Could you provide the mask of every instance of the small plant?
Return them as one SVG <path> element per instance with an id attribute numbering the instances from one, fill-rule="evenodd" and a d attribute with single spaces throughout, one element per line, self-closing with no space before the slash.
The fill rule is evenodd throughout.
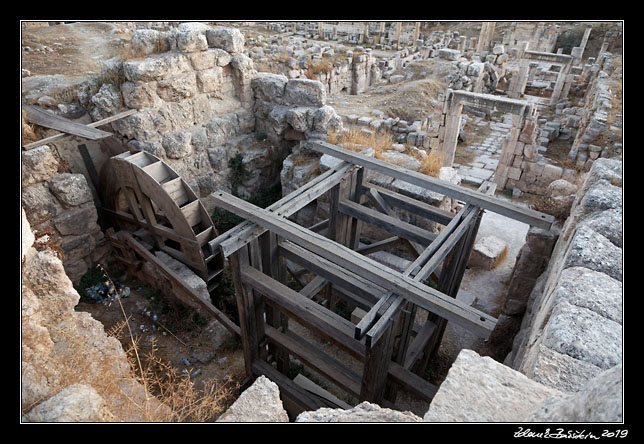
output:
<path id="1" fill-rule="evenodd" d="M 232 193 L 234 196 L 238 196 L 238 187 L 244 183 L 247 180 L 252 177 L 252 172 L 247 170 L 243 160 L 243 156 L 239 153 L 229 159 L 228 164 L 230 171 L 229 177 L 231 188 Z"/>

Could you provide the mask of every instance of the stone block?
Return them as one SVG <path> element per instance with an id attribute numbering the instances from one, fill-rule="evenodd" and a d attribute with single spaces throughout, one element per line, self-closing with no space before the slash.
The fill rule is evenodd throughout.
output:
<path id="1" fill-rule="evenodd" d="M 438 57 L 444 59 L 454 61 L 458 60 L 460 56 L 460 51 L 451 49 L 444 48 L 440 48 L 438 52 Z"/>
<path id="2" fill-rule="evenodd" d="M 132 82 L 126 81 L 121 86 L 121 90 L 124 104 L 129 108 L 154 108 L 159 106 L 163 103 L 156 93 L 157 82 Z"/>
<path id="3" fill-rule="evenodd" d="M 137 55 L 147 55 L 160 52 L 160 35 L 157 30 L 147 29 L 138 29 L 133 32 L 131 39 L 132 52 Z"/>
<path id="4" fill-rule="evenodd" d="M 244 35 L 238 29 L 232 28 L 221 28 L 217 29 L 209 29 L 205 31 L 208 46 L 222 49 L 231 54 L 237 54 L 243 52 L 245 41 Z"/>
<path id="5" fill-rule="evenodd" d="M 164 80 L 160 80 L 157 84 L 157 95 L 166 102 L 177 102 L 194 96 L 197 92 L 197 80 L 195 72 L 187 72 Z"/>
<path id="6" fill-rule="evenodd" d="M 208 50 L 208 43 L 206 37 L 202 32 L 195 30 L 179 31 L 176 36 L 177 48 L 182 52 L 191 53 Z"/>
<path id="7" fill-rule="evenodd" d="M 43 145 L 27 151 L 23 151 L 21 155 L 21 182 L 23 187 L 32 184 L 46 180 L 57 173 L 62 166 L 59 161 L 55 149 L 47 145 Z"/>
<path id="8" fill-rule="evenodd" d="M 548 180 L 549 181 L 553 181 L 561 178 L 563 174 L 563 168 L 560 167 L 555 165 L 545 165 L 543 170 L 542 175 L 543 178 Z"/>
<path id="9" fill-rule="evenodd" d="M 263 100 L 280 104 L 288 81 L 286 76 L 279 74 L 260 72 L 251 80 L 251 87 L 257 100 Z"/>
<path id="10" fill-rule="evenodd" d="M 522 172 L 521 168 L 518 168 L 513 166 L 508 168 L 507 174 L 508 178 L 515 180 L 520 180 Z"/>
<path id="11" fill-rule="evenodd" d="M 70 206 L 77 206 L 87 202 L 93 201 L 92 192 L 84 175 L 80 174 L 63 173 L 53 177 L 50 183 L 50 191 L 64 204 Z"/>
<path id="12" fill-rule="evenodd" d="M 207 93 L 212 92 L 218 90 L 223 82 L 223 76 L 221 67 L 215 67 L 199 71 L 196 71 L 196 82 L 199 92 L 203 93 Z"/>
<path id="13" fill-rule="evenodd" d="M 100 228 L 96 225 L 97 217 L 96 209 L 93 202 L 89 202 L 62 213 L 54 218 L 54 224 L 62 236 L 71 235 L 78 235 L 93 232 Z"/>
<path id="14" fill-rule="evenodd" d="M 189 132 L 177 131 L 179 132 L 169 132 L 163 135 L 161 144 L 165 150 L 167 156 L 172 159 L 181 159 L 190 156 L 193 152 L 191 141 L 192 134 Z"/>
<path id="15" fill-rule="evenodd" d="M 288 422 L 289 420 L 280 398 L 279 387 L 263 375 L 258 377 L 252 385 L 242 393 L 232 405 L 217 420 L 217 422 Z"/>
<path id="16" fill-rule="evenodd" d="M 579 360 L 587 362 L 604 369 L 610 368 L 620 363 L 622 359 L 622 326 L 586 308 L 581 307 L 562 301 L 554 307 L 551 315 L 543 331 L 543 345 L 553 350 Z"/>
<path id="17" fill-rule="evenodd" d="M 526 422 L 562 422 L 573 423 L 577 422 L 596 423 L 604 423 L 613 422 L 618 423 L 623 421 L 623 401 L 624 397 L 623 384 L 623 366 L 620 364 L 602 373 L 593 379 L 581 390 L 577 393 L 563 398 L 557 397 L 550 398 L 543 402 L 538 409 L 526 418 Z"/>
<path id="18" fill-rule="evenodd" d="M 423 419 L 426 422 L 520 422 L 534 411 L 548 398 L 563 395 L 558 390 L 539 384 L 520 373 L 488 357 L 482 357 L 473 351 L 464 348 L 459 354 L 451 367 L 445 380 L 441 385 Z"/>
<path id="19" fill-rule="evenodd" d="M 479 238 L 476 242 L 471 253 L 468 265 L 472 267 L 482 268 L 488 270 L 495 268 L 505 257 L 507 253 L 507 246 L 503 240 L 493 235 L 490 235 Z"/>
<path id="20" fill-rule="evenodd" d="M 375 404 L 364 401 L 355 407 L 348 409 L 342 409 L 320 408 L 314 411 L 306 411 L 298 415 L 295 422 L 327 423 L 340 423 L 344 422 L 353 423 L 362 423 L 366 422 L 383 423 L 412 422 L 422 422 L 422 419 L 413 413 L 406 411 L 399 411 L 381 407 Z"/>
<path id="21" fill-rule="evenodd" d="M 588 362 L 582 361 L 571 357 L 567 355 L 553 350 L 541 344 L 529 353 L 532 355 L 530 367 L 521 371 L 538 383 L 554 388 L 563 392 L 576 392 L 584 388 L 588 382 L 602 372 L 601 368 Z"/>
<path id="22" fill-rule="evenodd" d="M 307 79 L 290 79 L 286 85 L 284 95 L 284 103 L 289 105 L 310 106 L 324 106 L 326 99 L 326 92 L 324 87 L 321 82 Z"/>
<path id="23" fill-rule="evenodd" d="M 580 266 L 604 273 L 621 282 L 622 280 L 622 263 L 623 259 L 622 250 L 611 243 L 609 239 L 589 227 L 590 226 L 578 225 L 567 252 L 564 262 L 564 268 L 578 266 Z"/>

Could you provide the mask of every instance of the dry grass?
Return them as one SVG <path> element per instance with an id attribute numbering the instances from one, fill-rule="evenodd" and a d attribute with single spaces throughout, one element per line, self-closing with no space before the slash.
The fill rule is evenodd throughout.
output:
<path id="1" fill-rule="evenodd" d="M 381 160 L 386 160 L 382 154 L 391 149 L 394 142 L 392 135 L 388 132 L 380 132 L 372 131 L 370 134 L 363 131 L 360 127 L 352 126 L 343 130 L 340 134 L 331 132 L 328 136 L 329 143 L 342 146 L 353 151 L 358 152 L 367 147 L 373 148 L 375 152 L 375 157 Z"/>
<path id="2" fill-rule="evenodd" d="M 139 343 L 135 338 L 128 318 L 119 298 L 117 297 L 124 319 L 107 332 L 108 336 L 119 339 L 129 345 L 124 347 L 130 369 L 124 369 L 120 361 L 116 361 L 84 336 L 71 334 L 68 330 L 56 329 L 57 337 L 65 337 L 65 348 L 60 348 L 54 362 L 45 366 L 36 364 L 38 373 L 51 381 L 56 381 L 56 387 L 60 390 L 78 383 L 90 384 L 106 402 L 114 422 L 212 422 L 233 400 L 233 396 L 239 388 L 234 378 L 229 378 L 227 383 L 218 384 L 212 380 L 206 380 L 199 389 L 188 374 L 183 374 L 157 356 L 154 341 L 149 352 L 143 354 Z M 22 407 L 23 413 L 27 412 L 42 400 Z M 134 387 L 136 380 L 144 389 Z M 112 281 L 103 270 L 106 280 Z"/>
<path id="3" fill-rule="evenodd" d="M 421 167 L 419 171 L 424 174 L 434 177 L 438 177 L 439 172 L 443 165 L 442 158 L 441 154 L 437 151 L 433 149 L 421 162 Z"/>

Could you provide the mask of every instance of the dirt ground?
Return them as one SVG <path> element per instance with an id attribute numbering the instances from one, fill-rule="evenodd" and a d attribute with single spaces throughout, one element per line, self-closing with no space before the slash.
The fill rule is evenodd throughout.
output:
<path id="1" fill-rule="evenodd" d="M 111 276 L 112 280 L 129 287 L 130 295 L 110 303 L 92 303 L 88 297 L 83 297 L 74 309 L 87 312 L 104 325 L 105 331 L 119 339 L 125 351 L 131 349 L 134 342 L 144 363 L 152 356 L 171 366 L 179 373 L 189 373 L 196 389 L 202 389 L 205 382 L 209 380 L 228 387 L 234 387 L 242 383 L 245 376 L 243 352 L 238 340 L 225 330 L 223 334 L 226 339 L 221 347 L 212 345 L 221 342 L 223 327 L 213 318 L 205 314 L 199 314 L 192 310 L 183 306 L 171 295 L 166 295 L 143 284 L 135 277 L 124 274 L 118 274 L 118 278 Z M 112 334 L 116 329 L 120 330 L 120 334 Z M 227 406 L 233 403 L 232 398 Z"/>

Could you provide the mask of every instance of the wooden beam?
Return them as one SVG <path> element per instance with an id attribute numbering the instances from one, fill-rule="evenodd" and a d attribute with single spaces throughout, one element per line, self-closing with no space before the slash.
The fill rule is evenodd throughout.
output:
<path id="1" fill-rule="evenodd" d="M 305 326 L 312 329 L 324 337 L 330 339 L 358 359 L 363 359 L 365 354 L 365 345 L 352 338 L 353 324 L 349 321 L 303 296 L 286 286 L 274 280 L 252 267 L 243 267 L 240 272 L 242 281 L 262 294 L 268 301 L 273 303 L 290 316 L 296 319 Z"/>
<path id="2" fill-rule="evenodd" d="M 77 123 L 36 106 L 32 105 L 27 105 L 22 107 L 26 112 L 26 117 L 29 122 L 45 127 L 58 130 L 70 134 L 92 140 L 96 140 L 112 136 L 113 134 L 108 132 Z"/>
<path id="3" fill-rule="evenodd" d="M 418 172 L 407 169 L 370 157 L 341 148 L 323 141 L 316 140 L 309 142 L 310 148 L 322 153 L 344 160 L 421 187 L 458 199 L 471 203 L 488 210 L 542 229 L 549 230 L 554 222 L 555 217 L 516 205 L 496 198 L 449 183 Z"/>
<path id="4" fill-rule="evenodd" d="M 284 241 L 279 244 L 279 254 L 309 270 L 327 280 L 335 287 L 346 290 L 360 297 L 363 301 L 358 304 L 361 308 L 369 307 L 377 301 L 379 297 L 385 294 L 386 290 L 378 286 L 351 270 L 336 264 L 322 257 L 316 256 L 309 251 L 289 241 Z"/>
<path id="5" fill-rule="evenodd" d="M 366 223 L 383 229 L 392 234 L 411 241 L 419 243 L 422 245 L 428 245 L 436 238 L 435 234 L 411 224 L 404 222 L 399 219 L 347 200 L 341 200 L 338 207 L 341 212 L 361 220 Z"/>
<path id="6" fill-rule="evenodd" d="M 365 183 L 364 187 L 370 190 L 376 191 L 388 204 L 444 225 L 448 224 L 454 215 L 449 212 L 412 198 L 382 187 L 369 183 Z"/>
<path id="7" fill-rule="evenodd" d="M 266 334 L 268 339 L 276 344 L 285 348 L 292 354 L 307 365 L 331 380 L 341 388 L 354 396 L 358 396 L 360 392 L 360 375 L 341 362 L 320 350 L 316 349 L 313 345 L 292 332 L 285 334 L 267 325 Z"/>
<path id="8" fill-rule="evenodd" d="M 240 336 L 241 332 L 240 328 L 222 312 L 215 307 L 209 302 L 200 297 L 189 287 L 184 283 L 180 276 L 137 241 L 133 238 L 131 234 L 124 232 L 119 232 L 117 238 L 126 243 L 128 247 L 139 255 L 145 260 L 152 263 L 155 267 L 158 270 L 170 280 L 173 288 L 190 297 L 192 301 L 197 303 L 203 307 L 220 322 L 226 328 L 235 335 Z"/>
<path id="9" fill-rule="evenodd" d="M 374 242 L 370 244 L 364 245 L 355 250 L 359 253 L 365 255 L 391 247 L 400 243 L 402 239 L 398 236 L 394 236 L 389 238 Z"/>
<path id="10" fill-rule="evenodd" d="M 214 201 L 220 206 L 272 231 L 290 241 L 342 267 L 355 270 L 358 274 L 389 291 L 402 296 L 425 309 L 434 312 L 483 337 L 488 337 L 496 323 L 496 319 L 481 311 L 477 310 L 462 302 L 454 299 L 380 264 L 373 260 L 294 223 L 242 200 L 222 191 L 210 194 Z"/>
<path id="11" fill-rule="evenodd" d="M 266 208 L 266 209 L 282 216 L 289 217 L 311 202 L 319 197 L 338 184 L 352 165 L 348 163 L 344 163 L 335 170 L 329 170 Z M 230 254 L 260 235 L 267 230 L 251 222 L 246 221 L 227 231 L 209 242 L 212 253 L 219 247 L 224 257 L 228 257 Z"/>
<path id="12" fill-rule="evenodd" d="M 85 126 L 92 128 L 96 128 L 105 124 L 127 117 L 139 111 L 136 109 L 130 109 L 130 110 L 122 112 L 104 119 L 91 123 Z M 65 133 L 61 133 L 33 142 L 23 145 L 23 149 L 28 150 L 32 149 L 57 140 L 70 135 L 71 134 Z M 106 138 L 107 141 L 111 138 Z"/>

